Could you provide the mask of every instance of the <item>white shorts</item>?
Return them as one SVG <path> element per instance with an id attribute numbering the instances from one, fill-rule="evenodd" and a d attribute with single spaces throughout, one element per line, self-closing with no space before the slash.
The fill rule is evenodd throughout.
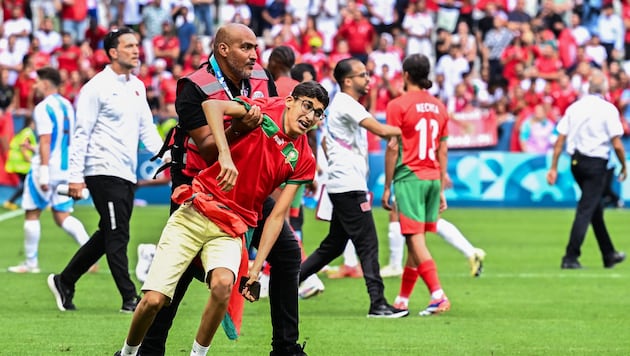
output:
<path id="1" fill-rule="evenodd" d="M 21 205 L 24 210 L 43 210 L 49 206 L 55 211 L 72 213 L 74 202 L 71 197 L 57 194 L 57 186 L 60 184 L 67 184 L 67 181 L 51 180 L 48 191 L 42 191 L 31 170 L 27 175 L 24 182 L 24 188 Z"/>
<path id="2" fill-rule="evenodd" d="M 215 224 L 195 209 L 190 203 L 185 203 L 172 214 L 163 230 L 148 274 L 141 290 L 145 291 L 150 290 L 159 292 L 172 299 L 177 284 L 182 275 L 196 255 L 200 252 L 200 257 L 206 274 L 216 268 L 227 268 L 233 272 L 235 281 L 240 266 L 242 250 L 242 239 L 233 237 L 223 231 Z"/>

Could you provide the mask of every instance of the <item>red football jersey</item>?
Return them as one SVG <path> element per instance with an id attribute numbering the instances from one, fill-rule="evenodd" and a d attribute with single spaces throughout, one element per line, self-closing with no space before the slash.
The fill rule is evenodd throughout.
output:
<path id="1" fill-rule="evenodd" d="M 204 187 L 204 191 L 213 194 L 216 199 L 229 207 L 242 218 L 248 226 L 255 227 L 258 220 L 258 215 L 261 211 L 263 202 L 275 189 L 284 183 L 291 184 L 302 184 L 311 182 L 314 178 L 316 170 L 316 161 L 308 142 L 307 135 L 302 135 L 295 139 L 291 138 L 284 133 L 283 124 L 283 111 L 285 107 L 285 98 L 276 97 L 268 98 L 250 99 L 240 96 L 239 99 L 247 105 L 258 105 L 265 116 L 262 125 L 249 133 L 231 147 L 231 156 L 240 175 L 235 186 L 230 192 L 223 192 L 217 186 L 216 178 L 220 171 L 220 166 L 218 162 L 200 172 L 194 179 Z"/>
<path id="2" fill-rule="evenodd" d="M 394 175 L 394 180 L 402 180 L 413 174 L 419 179 L 427 180 L 440 179 L 440 166 L 437 155 L 437 149 L 441 141 L 445 141 L 448 136 L 447 126 L 448 120 L 447 111 L 443 103 L 425 90 L 408 92 L 390 102 L 387 107 L 387 123 L 402 128 L 402 143 L 399 147 L 399 156 Z"/>

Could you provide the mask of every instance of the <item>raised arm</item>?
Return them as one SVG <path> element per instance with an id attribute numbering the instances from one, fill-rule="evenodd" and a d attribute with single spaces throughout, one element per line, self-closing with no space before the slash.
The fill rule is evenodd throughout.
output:
<path id="1" fill-rule="evenodd" d="M 218 153 L 218 161 L 221 167 L 220 173 L 217 177 L 218 185 L 222 190 L 227 191 L 231 190 L 234 186 L 238 175 L 238 171 L 233 163 L 228 143 L 224 129 L 224 116 L 228 115 L 234 118 L 242 118 L 247 112 L 244 106 L 234 101 L 214 100 L 207 100 L 202 103 L 202 108 L 215 143 Z"/>

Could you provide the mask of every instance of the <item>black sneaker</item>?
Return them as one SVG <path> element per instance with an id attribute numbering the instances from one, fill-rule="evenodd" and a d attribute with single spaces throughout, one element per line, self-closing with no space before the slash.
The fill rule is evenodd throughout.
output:
<path id="1" fill-rule="evenodd" d="M 582 267 L 580 263 L 576 260 L 567 259 L 563 259 L 561 265 L 561 269 L 581 269 Z"/>
<path id="2" fill-rule="evenodd" d="M 114 355 L 115 356 L 121 356 L 122 355 L 121 351 L 116 351 Z"/>
<path id="3" fill-rule="evenodd" d="M 135 310 L 140 300 L 140 298 L 141 297 L 137 296 L 133 298 L 123 302 L 120 312 L 125 313 L 133 313 Z"/>
<path id="4" fill-rule="evenodd" d="M 626 258 L 626 254 L 623 252 L 614 252 L 614 253 L 604 258 L 604 267 L 607 268 L 611 268 L 618 263 L 619 263 L 623 262 Z"/>
<path id="5" fill-rule="evenodd" d="M 47 283 L 51 292 L 55 298 L 57 306 L 60 311 L 69 311 L 76 310 L 76 308 L 72 301 L 74 292 L 71 289 L 67 288 L 60 282 L 60 275 L 50 274 L 47 279 Z"/>
<path id="6" fill-rule="evenodd" d="M 367 316 L 369 318 L 399 318 L 407 316 L 410 312 L 408 310 L 398 309 L 388 304 L 381 304 L 383 305 L 375 306 L 371 307 Z"/>
<path id="7" fill-rule="evenodd" d="M 306 356 L 308 355 L 304 352 L 305 344 L 306 346 L 306 341 L 301 345 L 297 344 L 287 347 L 284 348 L 280 350 L 275 350 L 275 349 L 270 352 L 270 356 Z"/>

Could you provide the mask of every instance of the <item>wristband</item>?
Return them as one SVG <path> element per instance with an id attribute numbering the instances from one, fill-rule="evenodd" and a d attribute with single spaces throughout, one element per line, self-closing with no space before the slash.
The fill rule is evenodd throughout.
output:
<path id="1" fill-rule="evenodd" d="M 43 165 L 39 167 L 39 172 L 38 170 L 39 175 L 38 180 L 40 186 L 43 185 L 48 185 L 50 182 L 49 170 L 49 166 L 45 165 Z"/>

